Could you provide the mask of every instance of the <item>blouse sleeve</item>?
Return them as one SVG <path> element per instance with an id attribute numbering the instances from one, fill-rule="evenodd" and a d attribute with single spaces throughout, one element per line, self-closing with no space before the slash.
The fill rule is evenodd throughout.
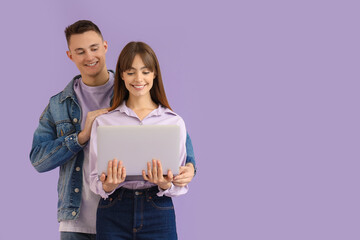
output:
<path id="1" fill-rule="evenodd" d="M 99 122 L 95 119 L 92 126 L 90 141 L 89 152 L 90 182 L 90 188 L 94 193 L 99 195 L 103 198 L 105 199 L 115 191 L 109 192 L 110 193 L 105 192 L 102 186 L 102 182 L 100 180 L 98 175 L 97 164 L 97 127 L 99 126 Z M 119 187 L 124 183 L 122 183 L 117 187 Z"/>
<path id="2" fill-rule="evenodd" d="M 178 118 L 180 118 L 178 122 L 177 123 L 180 127 L 180 151 L 179 166 L 185 166 L 186 162 L 186 139 L 187 133 L 184 121 L 181 117 Z M 179 187 L 172 184 L 170 188 L 164 191 L 159 186 L 159 192 L 156 194 L 161 197 L 162 196 L 174 197 L 182 195 L 187 193 L 189 188 L 188 185 L 187 185 L 183 187 Z"/>

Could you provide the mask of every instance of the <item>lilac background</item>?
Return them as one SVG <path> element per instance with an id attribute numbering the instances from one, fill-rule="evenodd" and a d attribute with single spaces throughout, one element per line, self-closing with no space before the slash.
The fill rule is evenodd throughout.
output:
<path id="1" fill-rule="evenodd" d="M 185 120 L 193 141 L 199 170 L 188 194 L 175 200 L 180 239 L 309 240 L 360 239 L 359 148 L 359 92 L 359 1 L 304 0 L 300 1 L 213 1 L 197 0 L 167 1 L 163 0 L 141 1 L 105 1 L 76 0 L 58 1 L 18 0 L 0 2 L 1 46 L 1 150 L 2 188 L 0 202 L 0 239 L 59 239 L 58 224 L 56 220 L 57 186 L 58 170 L 42 174 L 37 173 L 30 164 L 28 156 L 37 122 L 50 97 L 63 89 L 78 71 L 75 66 L 66 56 L 66 43 L 63 32 L 64 28 L 78 19 L 89 19 L 97 23 L 109 45 L 107 59 L 108 67 L 113 69 L 121 49 L 130 40 L 146 41 L 157 53 L 161 65 L 168 97 L 171 105 Z"/>

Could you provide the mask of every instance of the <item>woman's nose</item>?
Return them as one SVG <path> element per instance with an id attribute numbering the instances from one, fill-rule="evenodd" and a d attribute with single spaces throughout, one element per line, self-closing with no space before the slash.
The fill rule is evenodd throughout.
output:
<path id="1" fill-rule="evenodd" d="M 139 82 L 143 81 L 142 80 L 142 78 L 141 74 L 137 73 L 136 72 L 136 76 L 135 80 Z"/>

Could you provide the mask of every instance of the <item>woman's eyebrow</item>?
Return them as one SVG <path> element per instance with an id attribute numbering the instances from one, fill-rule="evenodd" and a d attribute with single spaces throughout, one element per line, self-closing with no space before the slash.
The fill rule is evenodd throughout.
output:
<path id="1" fill-rule="evenodd" d="M 146 68 L 148 67 L 144 66 L 140 68 L 140 70 L 144 69 L 148 69 Z M 131 66 L 129 70 L 136 70 L 136 68 L 132 67 Z"/>

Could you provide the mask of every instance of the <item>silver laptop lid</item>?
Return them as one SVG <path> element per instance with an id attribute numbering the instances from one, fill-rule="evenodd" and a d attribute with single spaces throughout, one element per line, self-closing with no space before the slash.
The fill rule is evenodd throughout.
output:
<path id="1" fill-rule="evenodd" d="M 161 161 L 164 174 L 166 174 L 168 169 L 170 169 L 174 175 L 178 174 L 180 162 L 179 156 L 180 142 L 180 127 L 176 125 L 128 125 L 124 126 L 99 126 L 97 129 L 97 149 L 98 153 L 97 166 L 99 176 L 102 172 L 107 173 L 107 169 L 108 161 L 116 158 L 122 161 L 126 169 L 127 176 L 126 180 L 142 180 L 142 170 L 147 170 L 147 162 L 151 162 L 152 159 L 158 159 Z"/>

